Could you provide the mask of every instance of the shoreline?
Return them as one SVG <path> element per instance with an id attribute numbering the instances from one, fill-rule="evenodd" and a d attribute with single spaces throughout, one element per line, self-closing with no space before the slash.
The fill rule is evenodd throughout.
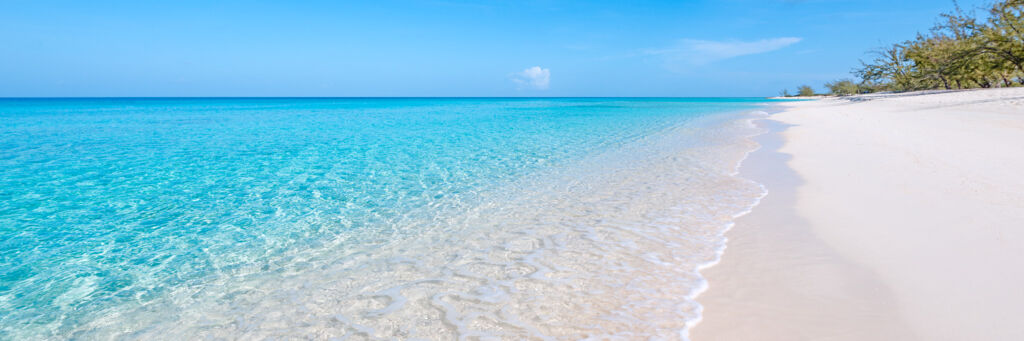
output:
<path id="1" fill-rule="evenodd" d="M 740 175 L 764 185 L 769 193 L 749 214 L 738 218 L 727 234 L 727 250 L 716 265 L 700 271 L 710 286 L 697 300 L 704 307 L 700 322 L 689 331 L 692 340 L 786 340 L 809 339 L 848 340 L 879 339 L 1006 339 L 1024 335 L 1024 328 L 1011 326 L 1008 316 L 1020 316 L 1024 296 L 1007 290 L 1024 282 L 1022 259 L 1013 257 L 1024 245 L 1023 234 L 994 227 L 1003 234 L 985 234 L 986 239 L 958 245 L 957 239 L 940 240 L 945 244 L 922 242 L 930 234 L 953 236 L 980 232 L 969 223 L 951 223 L 933 210 L 949 202 L 978 208 L 961 216 L 976 217 L 998 215 L 1004 225 L 1024 216 L 1024 210 L 1012 205 L 1013 189 L 1024 189 L 1022 182 L 1006 178 L 1021 165 L 1000 158 L 998 152 L 1021 153 L 1002 149 L 973 159 L 973 175 L 989 174 L 1011 185 L 1001 193 L 987 193 L 969 185 L 973 179 L 951 177 L 935 162 L 946 161 L 955 164 L 977 148 L 998 148 L 998 142 L 1022 141 L 1019 128 L 1024 128 L 1024 88 L 993 90 L 906 94 L 781 103 L 785 110 L 757 122 L 770 131 L 754 138 L 761 146 L 740 165 Z M 962 279 L 947 267 L 958 262 L 944 253 L 961 247 L 966 259 L 983 260 L 993 245 L 1003 257 L 961 272 L 994 280 L 986 301 L 968 306 L 978 295 L 978 280 Z M 904 211 L 884 207 L 912 206 L 919 200 L 932 201 Z M 944 192 L 927 191 L 937 182 L 949 184 Z M 979 196 L 1004 205 L 978 205 Z M 963 191 L 976 197 L 962 200 Z M 944 142 L 946 135 L 962 138 Z M 890 200 L 872 200 L 882 194 Z M 972 146 L 957 149 L 955 143 Z M 1004 245 L 994 245 L 1003 236 Z M 997 135 L 998 141 L 984 138 Z M 932 271 L 913 271 L 923 267 Z M 960 318 L 965 311 L 973 315 Z"/>
<path id="2" fill-rule="evenodd" d="M 863 315 L 863 311 L 873 308 L 887 308 L 884 300 L 872 300 L 870 295 L 838 287 L 815 287 L 816 282 L 834 284 L 846 281 L 860 281 L 875 289 L 880 286 L 875 276 L 843 259 L 807 231 L 807 224 L 794 210 L 795 190 L 803 181 L 786 163 L 790 156 L 780 152 L 787 125 L 768 116 L 754 122 L 766 132 L 752 138 L 761 146 L 747 157 L 740 166 L 738 176 L 760 183 L 768 192 L 750 213 L 737 218 L 733 227 L 726 233 L 727 243 L 725 252 L 715 266 L 702 269 L 701 273 L 709 283 L 709 287 L 697 300 L 703 307 L 702 319 L 690 331 L 691 340 L 783 340 L 833 338 L 831 330 L 846 330 L 850 340 L 862 340 L 868 336 L 853 332 L 866 322 L 889 329 L 885 333 L 896 339 L 905 339 L 910 333 L 885 318 L 874 320 L 846 320 L 835 317 L 846 315 Z M 858 306 L 843 306 L 828 312 L 816 310 L 818 299 L 824 297 L 839 298 L 844 296 L 855 297 L 868 302 Z M 788 256 L 781 251 L 794 249 L 801 251 Z M 800 290 L 810 290 L 815 295 L 807 295 Z M 776 115 L 786 110 L 781 108 L 770 115 Z M 783 229 L 769 229 L 776 226 L 788 226 Z M 802 259 L 810 254 L 814 260 Z M 803 276 L 795 280 L 787 276 Z M 785 304 L 787 308 L 775 309 Z"/>
<path id="3" fill-rule="evenodd" d="M 763 149 L 763 144 L 758 143 L 758 137 L 769 134 L 770 130 L 760 127 L 757 122 L 765 120 L 773 113 L 782 109 L 772 107 L 765 110 L 760 110 L 744 113 L 744 115 L 764 115 L 746 118 L 741 120 L 758 131 L 741 139 L 748 143 L 754 143 L 754 147 L 743 154 L 736 163 L 730 176 L 746 180 L 758 185 L 761 190 L 761 195 L 754 200 L 745 210 L 735 214 L 730 222 L 726 224 L 719 236 L 722 240 L 722 245 L 717 249 L 713 260 L 698 265 L 695 270 L 701 280 L 701 285 L 693 290 L 692 294 L 686 299 L 698 302 L 696 319 L 688 320 L 681 334 L 682 339 L 689 340 L 691 331 L 703 321 L 703 306 L 699 301 L 699 297 L 703 295 L 710 287 L 705 271 L 716 266 L 720 263 L 728 245 L 728 232 L 735 227 L 737 220 L 752 213 L 761 203 L 768 194 L 767 188 L 761 183 L 742 176 L 741 171 L 744 165 L 751 155 Z"/>

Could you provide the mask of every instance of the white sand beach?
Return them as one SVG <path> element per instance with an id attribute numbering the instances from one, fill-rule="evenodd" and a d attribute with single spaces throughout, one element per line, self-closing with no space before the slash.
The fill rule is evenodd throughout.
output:
<path id="1" fill-rule="evenodd" d="M 703 321 L 690 332 L 694 340 L 1024 340 L 1024 221 L 1024 88 L 875 95 L 781 104 L 786 110 L 759 123 L 774 131 L 759 138 L 764 147 L 745 161 L 740 174 L 766 184 L 770 193 L 751 214 L 740 219 L 729 233 L 728 247 L 720 264 L 704 271 L 711 288 L 698 299 L 704 306 Z"/>

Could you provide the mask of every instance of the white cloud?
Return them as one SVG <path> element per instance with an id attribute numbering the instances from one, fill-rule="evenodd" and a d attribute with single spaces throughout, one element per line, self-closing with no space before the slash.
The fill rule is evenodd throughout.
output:
<path id="1" fill-rule="evenodd" d="M 513 74 L 511 77 L 514 82 L 522 89 L 528 89 L 545 90 L 549 88 L 550 78 L 550 70 L 539 66 L 534 66 Z"/>
<path id="2" fill-rule="evenodd" d="M 661 49 L 650 49 L 642 52 L 646 55 L 651 55 L 663 57 L 667 66 L 671 69 L 703 65 L 722 60 L 741 56 L 759 54 L 778 50 L 800 42 L 803 38 L 789 37 L 781 37 L 754 41 L 716 41 L 685 39 L 679 41 L 672 47 Z"/>

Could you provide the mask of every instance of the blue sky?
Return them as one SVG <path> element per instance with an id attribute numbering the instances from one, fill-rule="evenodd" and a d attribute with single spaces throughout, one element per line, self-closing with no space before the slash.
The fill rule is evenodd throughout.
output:
<path id="1" fill-rule="evenodd" d="M 950 0 L 853 0 L 509 1 L 474 2 L 453 0 L 419 1 L 80 1 L 0 0 L 0 97 L 39 96 L 768 96 L 804 83 L 819 87 L 823 82 L 847 76 L 869 49 L 910 38 L 933 25 L 939 13 L 954 8 Z M 978 7 L 984 0 L 960 0 L 962 7 Z"/>

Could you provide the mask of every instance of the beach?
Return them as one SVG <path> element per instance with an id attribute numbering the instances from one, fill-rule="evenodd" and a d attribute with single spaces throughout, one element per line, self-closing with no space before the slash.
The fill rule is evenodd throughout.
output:
<path id="1" fill-rule="evenodd" d="M 1015 319 L 1023 314 L 1021 257 L 1024 185 L 1017 176 L 1023 168 L 1024 90 L 1014 89 L 865 96 L 804 101 L 772 101 L 761 98 L 564 98 L 554 99 L 284 98 L 0 99 L 0 159 L 6 166 L 0 190 L 0 247 L 6 252 L 0 263 L 0 321 L 0 339 L 256 339 L 302 337 L 313 339 L 444 339 L 941 340 L 1015 340 L 1024 336 Z"/>
<path id="2" fill-rule="evenodd" d="M 780 103 L 781 111 L 757 123 L 770 132 L 756 138 L 763 147 L 744 161 L 739 174 L 767 186 L 768 196 L 728 232 L 728 246 L 719 264 L 702 272 L 711 287 L 697 299 L 703 306 L 702 320 L 691 332 L 692 340 L 1018 340 L 1024 338 L 1024 327 L 1018 320 L 1024 313 L 1024 183 L 1024 88 L 882 94 Z"/>

